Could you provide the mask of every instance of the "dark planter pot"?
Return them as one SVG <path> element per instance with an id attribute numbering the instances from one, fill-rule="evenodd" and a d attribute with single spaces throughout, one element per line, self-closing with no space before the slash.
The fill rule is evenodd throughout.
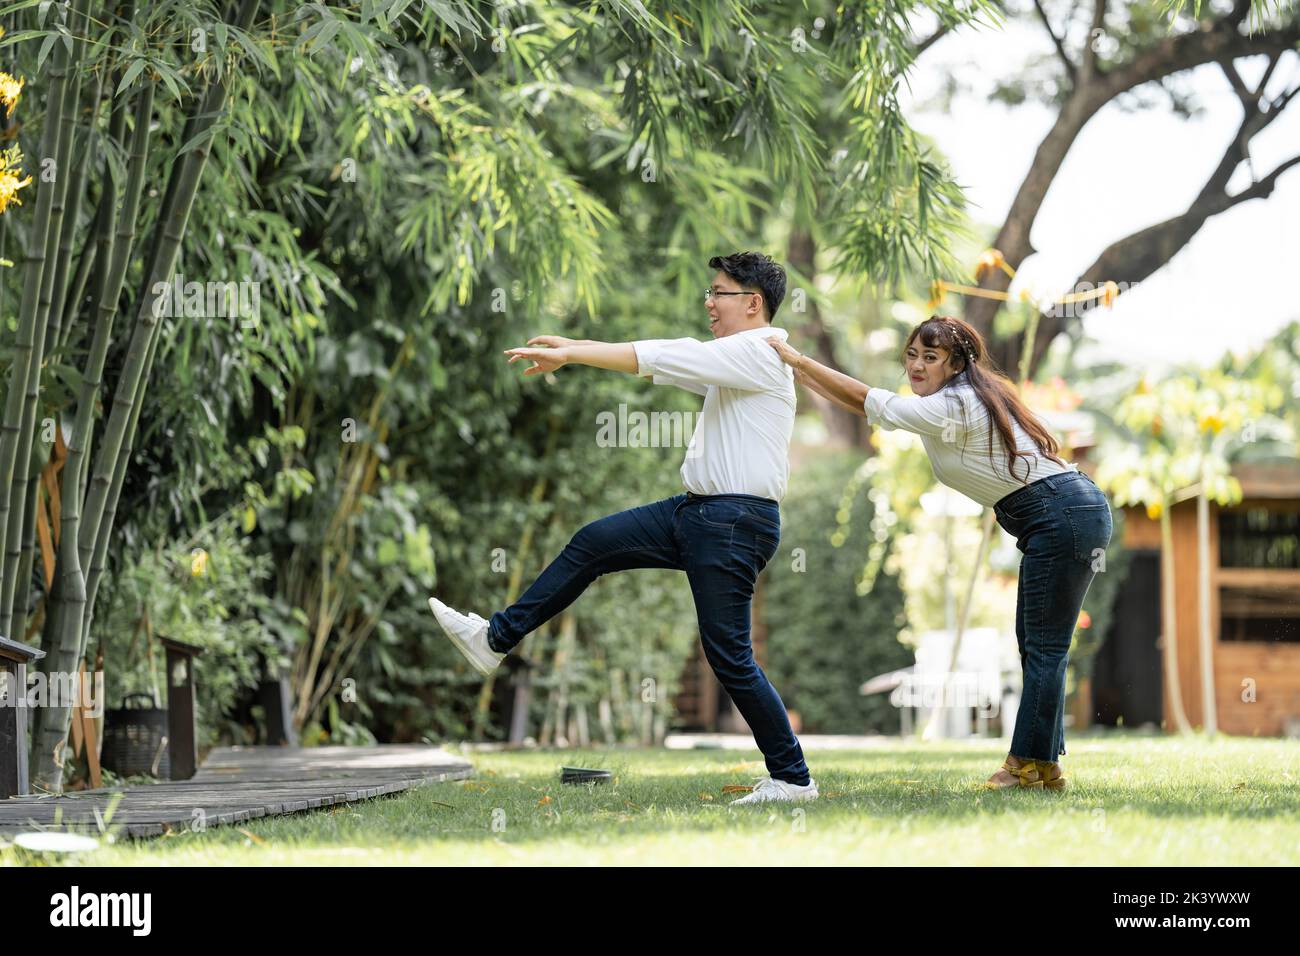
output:
<path id="1" fill-rule="evenodd" d="M 137 693 L 124 696 L 121 708 L 106 710 L 101 761 L 103 767 L 121 776 L 148 775 L 163 779 L 170 778 L 170 759 L 168 751 L 168 713 L 166 709 L 153 707 L 151 694 Z M 129 706 L 136 699 L 143 699 L 149 706 Z"/>

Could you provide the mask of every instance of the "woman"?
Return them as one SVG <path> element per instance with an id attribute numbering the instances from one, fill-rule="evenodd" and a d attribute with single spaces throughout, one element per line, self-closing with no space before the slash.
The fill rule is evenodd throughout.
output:
<path id="1" fill-rule="evenodd" d="M 969 324 L 952 317 L 934 316 L 915 327 L 906 341 L 904 363 L 913 394 L 907 397 L 865 384 L 810 359 L 777 338 L 768 339 L 802 384 L 885 429 L 901 428 L 919 434 L 938 480 L 993 510 L 1000 525 L 1015 537 L 1023 558 L 1020 568 L 1015 626 L 1023 671 L 1023 689 L 1010 750 L 1002 767 L 987 781 L 988 788 L 1023 787 L 1060 789 L 1066 785 L 1057 757 L 1064 753 L 1063 719 L 1067 654 L 1083 601 L 1112 533 L 1112 517 L 1106 498 L 1091 479 L 1057 456 L 1058 443 L 1021 400 L 1014 385 L 992 365 L 980 335 Z"/>

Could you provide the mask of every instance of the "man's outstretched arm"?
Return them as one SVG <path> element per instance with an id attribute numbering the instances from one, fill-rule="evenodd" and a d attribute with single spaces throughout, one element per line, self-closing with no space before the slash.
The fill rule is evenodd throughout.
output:
<path id="1" fill-rule="evenodd" d="M 577 364 L 636 374 L 639 369 L 636 353 L 632 343 L 608 343 L 584 340 L 580 343 L 559 337 L 541 336 L 531 339 L 529 345 L 542 347 L 523 347 L 506 350 L 510 363 L 523 359 L 531 360 L 534 364 L 524 372 L 525 376 L 553 371 L 567 364 Z"/>

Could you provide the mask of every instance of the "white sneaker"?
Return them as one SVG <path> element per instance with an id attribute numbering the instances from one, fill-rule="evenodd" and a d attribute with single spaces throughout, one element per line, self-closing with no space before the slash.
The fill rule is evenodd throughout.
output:
<path id="1" fill-rule="evenodd" d="M 810 783 L 802 787 L 791 783 L 774 779 L 769 776 L 759 780 L 750 794 L 731 802 L 730 806 L 778 801 L 799 802 L 814 800 L 819 795 L 814 778 L 810 778 Z"/>
<path id="2" fill-rule="evenodd" d="M 430 597 L 429 604 L 439 624 L 453 644 L 480 674 L 488 676 L 497 668 L 506 655 L 492 650 L 487 640 L 489 626 L 487 621 L 475 614 L 464 615 L 447 606 L 435 598 Z"/>

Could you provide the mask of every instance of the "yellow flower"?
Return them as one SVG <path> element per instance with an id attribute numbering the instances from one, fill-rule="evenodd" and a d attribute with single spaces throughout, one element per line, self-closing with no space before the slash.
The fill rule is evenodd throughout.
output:
<path id="1" fill-rule="evenodd" d="M 1002 268 L 1007 271 L 1003 255 L 999 250 L 991 248 L 982 253 L 979 258 L 975 270 L 976 281 L 981 281 L 988 272 L 995 268 Z"/>
<path id="2" fill-rule="evenodd" d="M 25 82 L 22 78 L 16 79 L 8 73 L 0 71 L 0 100 L 7 108 L 7 113 L 11 114 L 18 101 Z"/>
<path id="3" fill-rule="evenodd" d="M 1211 413 L 1201 417 L 1199 424 L 1202 431 L 1209 431 L 1216 434 L 1222 430 L 1225 423 L 1223 418 L 1216 414 Z"/>
<path id="4" fill-rule="evenodd" d="M 202 549 L 195 549 L 192 553 L 191 574 L 196 577 L 204 575 L 207 569 L 208 555 L 206 551 Z"/>
<path id="5" fill-rule="evenodd" d="M 1146 510 L 1147 516 L 1152 520 L 1157 520 L 1161 517 L 1162 511 L 1162 504 L 1158 503 L 1152 503 L 1147 505 Z"/>
<path id="6" fill-rule="evenodd" d="M 926 304 L 927 311 L 935 309 L 943 300 L 945 293 L 945 283 L 941 280 L 935 280 L 930 287 L 930 297 Z"/>
<path id="7" fill-rule="evenodd" d="M 30 184 L 32 180 L 30 176 L 20 180 L 19 176 L 22 159 L 19 147 L 14 146 L 0 153 L 0 213 L 3 213 L 11 202 L 17 205 L 21 205 L 21 201 L 17 196 L 17 191 Z"/>

